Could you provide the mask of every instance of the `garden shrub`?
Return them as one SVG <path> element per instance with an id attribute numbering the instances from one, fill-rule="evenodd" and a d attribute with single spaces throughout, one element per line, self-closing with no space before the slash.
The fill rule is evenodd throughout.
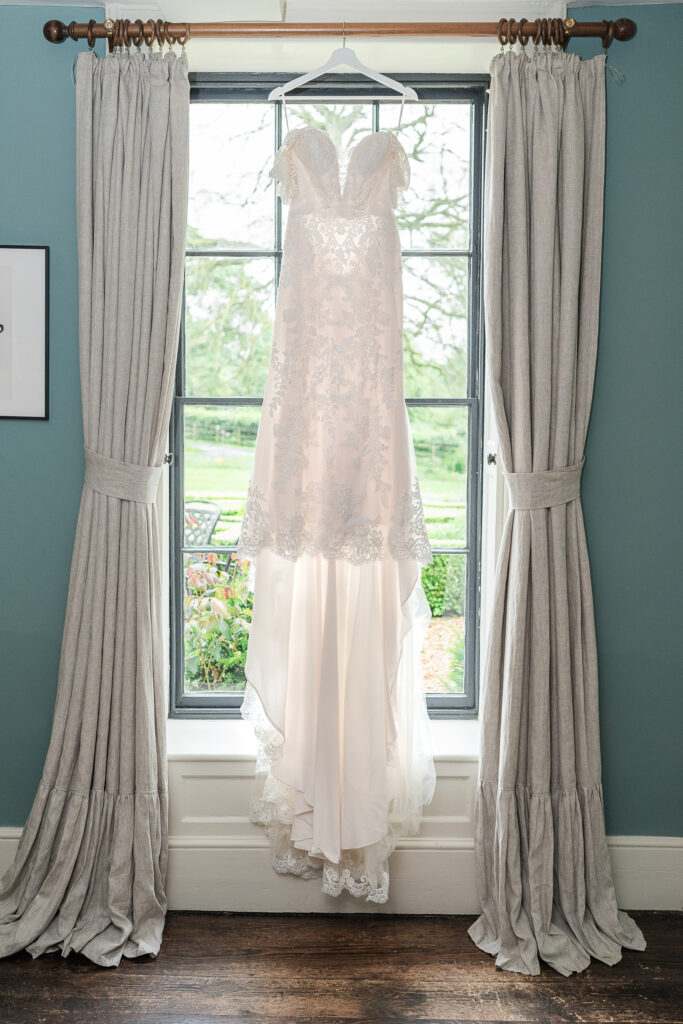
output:
<path id="1" fill-rule="evenodd" d="M 464 557 L 435 554 L 432 563 L 422 569 L 422 585 L 433 616 L 439 617 L 445 614 L 463 615 L 465 606 L 466 561 Z"/>
<path id="2" fill-rule="evenodd" d="M 185 598 L 185 686 L 188 691 L 242 691 L 247 683 L 244 671 L 253 605 L 253 595 L 248 584 L 248 562 L 231 558 L 228 572 L 218 568 L 218 556 L 214 553 L 208 553 L 187 564 L 187 580 Z"/>

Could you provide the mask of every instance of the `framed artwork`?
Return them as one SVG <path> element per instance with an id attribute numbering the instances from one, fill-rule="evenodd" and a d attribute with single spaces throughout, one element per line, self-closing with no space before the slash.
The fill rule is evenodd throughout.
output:
<path id="1" fill-rule="evenodd" d="M 48 307 L 49 301 L 49 246 L 14 246 L 0 245 L 0 418 L 48 420 L 48 400 L 49 380 L 48 373 L 49 327 Z"/>

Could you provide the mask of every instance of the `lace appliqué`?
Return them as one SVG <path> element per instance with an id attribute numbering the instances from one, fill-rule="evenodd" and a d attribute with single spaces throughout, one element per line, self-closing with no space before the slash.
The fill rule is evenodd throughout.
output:
<path id="1" fill-rule="evenodd" d="M 238 557 L 252 558 L 266 548 L 289 560 L 297 560 L 305 554 L 321 554 L 329 560 L 344 560 L 357 564 L 389 557 L 396 559 L 414 559 L 422 565 L 432 561 L 432 555 L 424 521 L 423 507 L 418 482 L 414 481 L 412 492 L 405 492 L 396 500 L 396 508 L 388 531 L 379 518 L 372 519 L 359 513 L 356 507 L 359 503 L 343 484 L 334 485 L 328 490 L 321 485 L 309 485 L 309 491 L 299 497 L 301 512 L 289 516 L 269 513 L 264 494 L 255 486 L 250 487 L 237 550 Z M 315 514 L 306 515 L 315 503 L 318 507 Z"/>
<path id="2" fill-rule="evenodd" d="M 394 209 L 405 206 L 404 195 L 410 184 L 410 165 L 404 150 L 396 138 L 392 134 L 391 139 L 391 165 L 389 175 L 389 180 L 391 192 L 391 204 Z"/>
<path id="3" fill-rule="evenodd" d="M 268 175 L 277 182 L 278 193 L 283 203 L 288 205 L 292 203 L 297 193 L 297 175 L 296 166 L 292 156 L 291 142 L 286 142 L 281 147 L 276 156 L 272 167 Z"/>
<path id="4" fill-rule="evenodd" d="M 389 534 L 389 548 L 393 557 L 397 559 L 414 558 L 420 562 L 427 562 L 432 560 L 431 550 L 426 531 L 424 520 L 423 506 L 418 483 L 415 480 L 411 492 L 402 494 L 398 499 Z"/>
<path id="5" fill-rule="evenodd" d="M 338 896 L 345 891 L 356 897 L 379 904 L 387 902 L 389 892 L 388 860 L 396 845 L 398 837 L 391 832 L 378 843 L 364 849 L 343 851 L 338 865 L 320 857 L 310 856 L 307 852 L 294 846 L 290 837 L 297 792 L 273 776 L 271 769 L 282 754 L 283 738 L 267 719 L 260 700 L 254 689 L 247 683 L 242 706 L 242 717 L 251 723 L 257 738 L 259 748 L 256 769 L 257 779 L 263 782 L 262 792 L 253 797 L 250 807 L 250 821 L 264 826 L 272 848 L 272 866 L 277 873 L 295 875 L 304 879 L 321 877 L 322 892 L 331 896 Z"/>

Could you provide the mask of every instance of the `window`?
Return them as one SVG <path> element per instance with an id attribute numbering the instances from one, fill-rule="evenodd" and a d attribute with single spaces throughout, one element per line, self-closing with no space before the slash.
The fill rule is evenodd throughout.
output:
<path id="1" fill-rule="evenodd" d="M 275 301 L 287 215 L 267 174 L 284 133 L 282 107 L 266 102 L 269 91 L 289 75 L 195 75 L 192 88 L 190 186 L 184 308 L 172 422 L 171 513 L 172 715 L 239 715 L 252 604 L 247 566 L 235 558 L 269 360 Z M 397 215 L 404 256 L 405 389 L 434 564 L 423 570 L 423 586 L 433 614 L 422 656 L 430 715 L 474 714 L 477 700 L 482 454 L 482 358 L 480 292 L 480 226 L 486 77 L 399 75 L 417 89 L 421 103 L 405 106 L 400 138 L 411 163 L 411 186 Z M 290 129 L 307 123 L 325 128 L 342 151 L 368 131 L 396 127 L 399 106 L 366 80 L 341 74 L 311 85 L 287 103 Z"/>

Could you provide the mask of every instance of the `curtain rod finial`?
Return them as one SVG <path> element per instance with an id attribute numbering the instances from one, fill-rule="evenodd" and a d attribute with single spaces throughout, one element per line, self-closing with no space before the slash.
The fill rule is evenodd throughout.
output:
<path id="1" fill-rule="evenodd" d="M 627 18 L 620 18 L 614 22 L 614 37 L 619 41 L 630 41 L 636 35 L 637 27 L 636 23 L 632 20 Z"/>
<path id="2" fill-rule="evenodd" d="M 62 22 L 58 20 L 51 20 L 46 22 L 43 28 L 43 34 L 46 40 L 53 43 L 62 43 L 68 38 L 69 34 L 66 25 Z"/>

